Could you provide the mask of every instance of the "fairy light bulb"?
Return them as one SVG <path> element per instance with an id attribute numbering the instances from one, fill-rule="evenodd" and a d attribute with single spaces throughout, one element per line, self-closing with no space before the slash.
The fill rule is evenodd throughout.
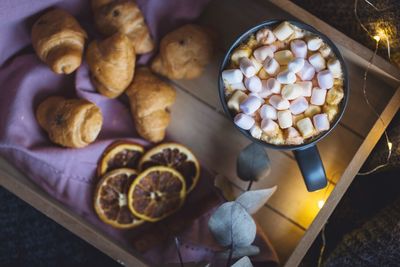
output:
<path id="1" fill-rule="evenodd" d="M 317 203 L 318 208 L 320 209 L 324 206 L 325 202 L 324 200 L 319 200 Z"/>
<path id="2" fill-rule="evenodd" d="M 390 142 L 387 143 L 389 151 L 393 150 L 392 149 L 393 144 Z"/>
<path id="3" fill-rule="evenodd" d="M 379 42 L 381 38 L 380 36 L 376 35 L 372 37 L 374 38 L 373 39 L 377 42 Z"/>

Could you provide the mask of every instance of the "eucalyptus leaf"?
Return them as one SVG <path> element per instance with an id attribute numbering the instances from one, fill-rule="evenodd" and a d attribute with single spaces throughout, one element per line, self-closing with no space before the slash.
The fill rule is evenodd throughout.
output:
<path id="1" fill-rule="evenodd" d="M 236 247 L 233 249 L 232 258 L 235 259 L 240 258 L 246 256 L 252 256 L 256 255 L 260 253 L 260 251 L 259 247 L 252 245 L 245 247 Z M 228 259 L 230 253 L 230 249 L 227 250 L 216 252 L 216 257 L 219 259 Z"/>
<path id="2" fill-rule="evenodd" d="M 253 219 L 245 209 L 239 204 L 235 202 L 225 202 L 213 213 L 208 222 L 208 226 L 211 232 L 218 243 L 222 246 L 226 247 L 231 245 L 234 247 L 244 247 L 248 246 L 252 244 L 255 238 L 256 234 L 256 225 Z"/>
<path id="3" fill-rule="evenodd" d="M 255 213 L 264 205 L 277 189 L 277 186 L 274 186 L 274 187 L 266 189 L 247 191 L 241 194 L 235 201 L 241 205 L 249 214 L 253 214 Z"/>
<path id="4" fill-rule="evenodd" d="M 253 266 L 249 258 L 249 257 L 246 256 L 242 258 L 235 263 L 236 264 L 231 265 L 231 267 L 253 267 Z"/>
<path id="5" fill-rule="evenodd" d="M 242 150 L 239 155 L 237 159 L 237 174 L 240 179 L 246 181 L 257 181 L 262 179 L 268 175 L 270 171 L 270 167 L 271 163 L 267 153 L 265 149 L 256 143 L 252 143 Z"/>

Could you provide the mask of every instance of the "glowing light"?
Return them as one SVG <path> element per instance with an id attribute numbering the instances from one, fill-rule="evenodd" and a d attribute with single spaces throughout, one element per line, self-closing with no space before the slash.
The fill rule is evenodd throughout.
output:
<path id="1" fill-rule="evenodd" d="M 388 145 L 388 149 L 391 150 L 392 150 L 392 148 L 393 144 L 390 142 L 388 142 L 387 145 Z"/>
<path id="2" fill-rule="evenodd" d="M 320 209 L 324 206 L 325 202 L 324 200 L 319 200 L 317 204 L 319 209 Z"/>
<path id="3" fill-rule="evenodd" d="M 381 36 L 376 35 L 372 37 L 374 38 L 372 39 L 374 39 L 378 42 L 379 42 L 381 38 L 379 37 Z"/>

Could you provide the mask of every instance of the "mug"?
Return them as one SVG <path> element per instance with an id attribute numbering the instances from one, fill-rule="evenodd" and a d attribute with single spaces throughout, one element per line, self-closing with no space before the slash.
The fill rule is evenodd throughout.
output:
<path id="1" fill-rule="evenodd" d="M 347 67 L 341 54 L 338 49 L 328 37 L 321 33 L 311 26 L 301 22 L 292 20 L 267 20 L 251 28 L 242 34 L 235 40 L 226 53 L 220 66 L 218 86 L 219 86 L 219 96 L 224 110 L 233 123 L 234 114 L 229 110 L 225 96 L 225 87 L 222 78 L 222 72 L 229 63 L 232 52 L 242 43 L 247 41 L 250 36 L 259 30 L 265 27 L 272 28 L 280 24 L 281 22 L 286 21 L 300 28 L 315 34 L 321 38 L 331 49 L 341 64 L 343 75 L 343 83 L 344 97 L 339 105 L 339 111 L 331 125 L 330 129 L 312 138 L 303 144 L 297 145 L 276 145 L 268 143 L 253 137 L 249 132 L 240 128 L 234 124 L 237 129 L 244 135 L 252 141 L 267 148 L 279 150 L 292 150 L 305 182 L 306 187 L 309 192 L 315 191 L 323 188 L 327 186 L 327 180 L 323 164 L 318 150 L 316 144 L 330 133 L 337 125 L 343 115 L 347 105 L 349 97 L 349 84 Z"/>

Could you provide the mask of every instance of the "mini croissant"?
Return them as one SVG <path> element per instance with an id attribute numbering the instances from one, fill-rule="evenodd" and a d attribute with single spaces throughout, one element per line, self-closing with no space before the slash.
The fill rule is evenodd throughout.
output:
<path id="1" fill-rule="evenodd" d="M 42 102 L 37 109 L 36 116 L 40 126 L 47 132 L 51 141 L 64 147 L 77 148 L 83 147 L 93 142 L 97 137 L 101 129 L 103 119 L 100 109 L 94 104 L 86 100 L 80 99 L 66 99 L 62 97 L 49 97 Z"/>
<path id="2" fill-rule="evenodd" d="M 157 77 L 145 68 L 137 69 L 132 85 L 127 90 L 127 94 L 130 100 L 131 110 L 137 132 L 144 138 L 152 142 L 158 142 L 164 139 L 166 129 L 170 121 L 170 113 L 168 109 L 175 101 L 176 93 L 174 89 L 168 84 Z"/>
<path id="3" fill-rule="evenodd" d="M 91 42 L 88 48 L 86 57 L 91 73 L 92 82 L 93 82 L 96 88 L 101 94 L 111 98 L 115 98 L 122 94 L 129 85 L 133 79 L 136 55 L 133 47 L 129 39 L 124 34 L 116 33 L 115 34 L 102 41 L 95 41 Z"/>
<path id="4" fill-rule="evenodd" d="M 211 37 L 205 29 L 196 25 L 189 24 L 167 34 L 162 40 L 160 44 L 160 51 L 152 63 L 151 68 L 154 72 L 172 79 L 192 79 L 201 75 L 206 64 L 211 60 L 213 49 Z"/>
<path id="5" fill-rule="evenodd" d="M 103 34 L 107 36 L 114 34 L 116 32 L 120 32 L 126 34 L 132 42 L 133 45 L 137 54 L 143 54 L 152 51 L 154 48 L 154 44 L 151 38 L 149 31 L 142 14 L 135 1 L 131 0 L 92 0 L 92 7 L 94 15 L 94 19 L 98 30 Z"/>
<path id="6" fill-rule="evenodd" d="M 84 48 L 85 39 L 87 38 L 86 32 L 82 29 L 76 19 L 64 10 L 60 9 L 55 9 L 46 13 L 35 22 L 32 29 L 31 36 L 33 46 L 39 58 L 49 66 L 55 73 L 62 74 L 69 74 L 76 70 L 80 65 L 82 61 L 82 56 Z"/>

